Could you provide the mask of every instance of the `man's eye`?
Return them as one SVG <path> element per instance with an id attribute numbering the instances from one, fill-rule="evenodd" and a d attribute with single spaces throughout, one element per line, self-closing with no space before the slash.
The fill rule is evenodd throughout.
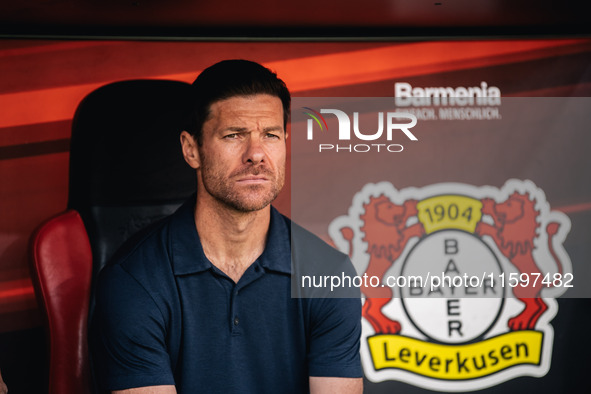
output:
<path id="1" fill-rule="evenodd" d="M 223 138 L 228 139 L 235 139 L 237 138 L 239 134 L 237 133 L 230 133 L 232 134 L 228 134 L 223 137 Z"/>
<path id="2" fill-rule="evenodd" d="M 271 133 L 267 133 L 267 137 L 269 138 L 278 139 L 281 137 L 277 134 Z"/>

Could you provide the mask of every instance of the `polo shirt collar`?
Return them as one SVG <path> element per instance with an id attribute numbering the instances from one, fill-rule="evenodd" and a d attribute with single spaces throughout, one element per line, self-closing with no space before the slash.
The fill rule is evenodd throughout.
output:
<path id="1" fill-rule="evenodd" d="M 273 207 L 271 207 L 271 217 L 269 230 L 265 249 L 258 260 L 263 268 L 287 274 L 291 274 L 291 230 L 290 221 L 282 215 Z"/>
<path id="2" fill-rule="evenodd" d="M 193 195 L 190 199 L 181 206 L 172 216 L 170 222 L 170 242 L 172 254 L 173 271 L 175 275 L 188 275 L 212 269 L 212 265 L 205 255 L 197 231 L 194 218 L 194 209 L 197 195 Z M 258 259 L 259 264 L 266 269 L 291 275 L 290 222 L 271 206 L 271 220 L 265 249 Z"/>

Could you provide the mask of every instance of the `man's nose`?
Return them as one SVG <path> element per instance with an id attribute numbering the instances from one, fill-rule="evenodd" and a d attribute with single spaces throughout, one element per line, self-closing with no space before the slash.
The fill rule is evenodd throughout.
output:
<path id="1" fill-rule="evenodd" d="M 245 152 L 245 162 L 250 162 L 253 164 L 258 164 L 264 161 L 265 154 L 263 146 L 261 142 L 257 136 L 252 135 L 248 140 Z"/>

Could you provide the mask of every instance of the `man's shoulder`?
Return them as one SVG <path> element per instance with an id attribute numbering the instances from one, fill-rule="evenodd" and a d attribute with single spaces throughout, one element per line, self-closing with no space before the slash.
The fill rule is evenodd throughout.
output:
<path id="1" fill-rule="evenodd" d="M 153 261 L 158 261 L 162 256 L 167 254 L 168 244 L 167 240 L 168 238 L 170 216 L 152 224 L 133 235 L 127 240 L 123 244 L 112 257 L 108 265 L 119 265 L 128 268 L 132 268 L 139 260 L 144 264 L 148 264 Z"/>
<path id="2" fill-rule="evenodd" d="M 292 250 L 294 249 L 294 245 L 299 250 L 301 246 L 305 246 L 305 248 L 314 250 L 315 251 L 321 251 L 330 255 L 337 260 L 342 260 L 347 258 L 347 256 L 330 245 L 324 240 L 304 227 L 293 221 L 287 216 L 281 213 L 275 208 L 273 206 L 272 215 L 282 219 L 281 220 L 285 225 L 290 237 Z"/>
<path id="3" fill-rule="evenodd" d="M 284 220 L 289 230 L 291 242 L 292 257 L 301 256 L 307 258 L 317 256 L 311 260 L 317 261 L 321 260 L 326 263 L 340 264 L 344 261 L 348 261 L 348 256 L 341 252 L 314 233 L 300 225 L 284 215 L 280 214 Z"/>
<path id="4" fill-rule="evenodd" d="M 170 239 L 171 225 L 173 225 L 173 214 L 147 226 L 130 237 L 115 253 L 101 271 L 99 277 L 99 284 L 105 284 L 111 282 L 116 276 L 118 281 L 123 280 L 136 282 L 150 291 L 152 286 L 160 286 L 165 276 L 172 276 L 172 256 Z"/>
<path id="5" fill-rule="evenodd" d="M 356 271 L 348 256 L 337 249 L 315 234 L 294 222 L 290 220 L 291 236 L 292 280 L 292 286 L 298 297 L 309 298 L 323 297 L 334 298 L 351 297 L 355 298 L 359 296 L 359 289 L 354 287 L 342 287 L 335 291 L 324 285 L 326 278 L 339 277 L 339 278 L 356 276 Z M 321 286 L 309 286 L 307 281 L 314 283 L 323 282 Z"/>
<path id="6" fill-rule="evenodd" d="M 176 234 L 187 233 L 186 228 L 191 229 L 194 225 L 194 220 L 192 215 L 194 203 L 194 196 L 183 204 L 173 213 L 158 220 L 139 231 L 126 240 L 120 248 L 115 252 L 108 265 L 118 265 L 126 268 L 131 269 L 136 265 L 147 266 L 145 265 L 159 264 L 164 260 L 171 260 L 173 246 L 172 241 Z"/>
<path id="7" fill-rule="evenodd" d="M 96 290 L 97 302 L 101 302 L 123 311 L 135 308 L 141 309 L 148 303 L 154 303 L 160 311 L 168 310 L 170 302 L 175 299 L 176 294 L 174 277 L 167 240 L 169 221 L 165 219 L 142 230 L 133 236 L 117 251 L 113 257 L 101 271 L 98 278 Z"/>

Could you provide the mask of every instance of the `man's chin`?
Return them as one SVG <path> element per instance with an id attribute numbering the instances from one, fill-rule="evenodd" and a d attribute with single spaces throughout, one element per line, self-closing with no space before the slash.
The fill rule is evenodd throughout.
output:
<path id="1" fill-rule="evenodd" d="M 262 196 L 254 196 L 250 195 L 246 196 L 238 196 L 235 198 L 229 198 L 224 201 L 227 205 L 233 208 L 234 210 L 245 213 L 259 211 L 268 207 L 276 198 L 277 194 L 273 193 Z"/>
<path id="2" fill-rule="evenodd" d="M 229 204 L 233 209 L 239 212 L 244 213 L 258 212 L 266 208 L 270 205 L 272 201 L 268 201 L 270 202 L 258 203 L 237 203 Z"/>

